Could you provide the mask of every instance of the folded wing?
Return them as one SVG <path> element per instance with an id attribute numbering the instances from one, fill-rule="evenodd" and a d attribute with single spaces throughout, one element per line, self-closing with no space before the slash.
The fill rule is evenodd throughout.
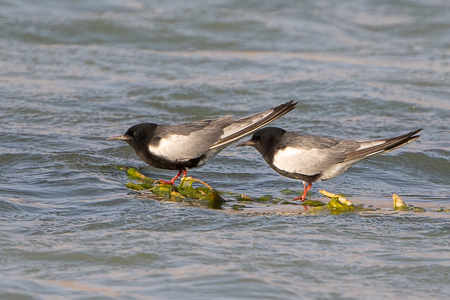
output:
<path id="1" fill-rule="evenodd" d="M 276 167 L 287 172 L 303 174 L 309 176 L 314 176 L 324 172 L 323 177 L 331 178 L 337 175 L 358 161 L 371 156 L 388 152 L 416 140 L 420 136 L 416 135 L 421 129 L 400 136 L 383 140 L 368 141 L 340 140 L 316 136 L 312 136 L 300 135 L 292 132 L 286 133 L 274 155 L 273 164 Z M 284 140 L 289 141 L 283 143 Z"/>
<path id="2" fill-rule="evenodd" d="M 346 153 L 358 148 L 356 141 L 349 141 L 339 140 L 316 136 L 311 136 L 301 135 L 289 132 L 284 135 L 282 140 L 274 154 L 273 165 L 279 169 L 287 172 L 307 175 L 308 176 L 315 176 L 328 168 L 329 166 L 341 163 L 346 159 Z"/>
<path id="3" fill-rule="evenodd" d="M 234 120 L 233 116 L 225 116 L 218 119 L 210 120 L 203 120 L 174 126 L 162 125 L 157 128 L 149 146 L 149 151 L 155 155 L 173 161 L 185 161 L 197 158 L 204 154 L 220 139 L 224 132 L 223 128 L 231 124 Z"/>

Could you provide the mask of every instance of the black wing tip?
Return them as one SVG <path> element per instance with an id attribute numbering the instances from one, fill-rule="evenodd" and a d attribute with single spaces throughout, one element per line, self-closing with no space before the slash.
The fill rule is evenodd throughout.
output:
<path id="1" fill-rule="evenodd" d="M 421 129 L 418 129 L 407 134 L 412 136 L 418 133 L 424 129 L 420 128 Z"/>
<path id="2" fill-rule="evenodd" d="M 272 108 L 274 116 L 275 115 L 279 115 L 281 116 L 293 110 L 298 106 L 296 105 L 300 102 L 294 102 L 294 100 L 290 100 L 290 101 L 284 103 Z M 274 118 L 277 119 L 278 117 Z"/>
<path id="3" fill-rule="evenodd" d="M 407 141 L 412 139 L 416 139 L 421 136 L 419 135 L 415 135 L 418 133 L 423 129 L 418 129 L 413 131 L 412 131 L 402 135 L 391 138 L 386 139 L 387 143 L 389 141 Z"/>
<path id="4" fill-rule="evenodd" d="M 294 100 L 290 100 L 290 101 L 284 103 L 277 106 L 272 109 L 276 110 L 287 109 L 291 109 L 291 110 L 295 108 L 296 108 L 296 107 L 299 102 L 294 102 Z"/>
<path id="5" fill-rule="evenodd" d="M 423 129 L 418 129 L 401 136 L 397 137 L 390 140 L 391 145 L 387 146 L 384 150 L 384 151 L 388 152 L 403 146 L 412 142 L 416 140 L 421 136 L 419 135 L 415 135 Z"/>
<path id="6" fill-rule="evenodd" d="M 413 141 L 411 140 L 415 140 L 419 138 L 421 136 L 419 135 L 415 135 L 418 133 L 423 130 L 422 129 L 421 127 L 420 129 L 418 129 L 406 134 L 405 137 L 407 137 L 407 139 Z"/>

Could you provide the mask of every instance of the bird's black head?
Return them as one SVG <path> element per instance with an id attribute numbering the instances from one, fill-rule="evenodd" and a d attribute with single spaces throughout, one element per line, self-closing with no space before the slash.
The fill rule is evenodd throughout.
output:
<path id="1" fill-rule="evenodd" d="M 132 147 L 133 147 L 137 152 L 139 148 L 143 147 L 147 148 L 150 140 L 153 137 L 155 129 L 157 125 L 153 123 L 140 123 L 129 128 L 124 135 L 111 137 L 106 140 L 121 140 L 125 141 Z"/>
<path id="2" fill-rule="evenodd" d="M 266 127 L 259 130 L 254 133 L 251 139 L 245 142 L 236 145 L 237 147 L 242 146 L 251 146 L 257 149 L 263 156 L 274 149 L 272 149 L 286 131 L 285 129 L 274 127 Z"/>

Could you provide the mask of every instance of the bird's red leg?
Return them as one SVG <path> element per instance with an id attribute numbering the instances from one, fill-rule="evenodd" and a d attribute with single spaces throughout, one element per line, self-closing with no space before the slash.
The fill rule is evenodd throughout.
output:
<path id="1" fill-rule="evenodd" d="M 303 183 L 304 187 L 304 191 L 301 197 L 297 197 L 292 200 L 293 201 L 297 200 L 301 200 L 303 202 L 305 201 L 306 195 L 312 186 L 312 182 L 308 183 L 308 185 L 307 187 L 304 181 Z"/>
<path id="2" fill-rule="evenodd" d="M 157 181 L 164 184 L 166 184 L 174 185 L 175 180 L 182 174 L 183 170 L 179 170 L 178 174 L 173 178 L 171 179 L 173 180 L 168 181 L 163 180 L 161 179 Z M 187 170 L 184 170 L 184 173 L 183 178 L 186 174 Z"/>
<path id="3" fill-rule="evenodd" d="M 302 199 L 301 200 L 302 202 L 305 201 L 306 196 L 308 192 L 311 188 L 312 187 L 312 183 L 310 182 L 309 182 L 307 187 L 306 187 L 304 182 L 304 192 L 302 196 L 301 197 Z"/>

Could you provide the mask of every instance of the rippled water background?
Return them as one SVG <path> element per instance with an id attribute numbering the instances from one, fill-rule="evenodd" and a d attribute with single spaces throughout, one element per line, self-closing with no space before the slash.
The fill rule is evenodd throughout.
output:
<path id="1" fill-rule="evenodd" d="M 345 1 L 154 1 L 134 0 L 65 1 L 0 0 L 0 299 L 231 299 L 444 299 L 450 297 L 450 217 L 435 210 L 450 206 L 450 4 L 447 0 Z M 152 169 L 140 161 L 130 147 L 122 143 L 105 141 L 106 137 L 123 133 L 130 126 L 139 122 L 178 123 L 230 114 L 239 117 L 260 111 L 291 99 L 300 101 L 298 108 L 273 125 L 305 132 L 345 138 L 371 139 L 393 136 L 423 127 L 421 139 L 390 154 L 359 163 L 342 176 L 313 186 L 310 198 L 324 201 L 318 189 L 347 193 L 352 201 L 385 208 L 377 212 L 340 215 L 268 215 L 252 216 L 144 199 L 126 190 L 127 177 L 117 166 L 136 167 L 150 177 L 170 179 L 174 172 Z M 281 177 L 271 170 L 253 149 L 228 148 L 203 167 L 189 173 L 222 191 L 290 198 L 279 191 L 286 188 L 300 191 L 301 182 Z M 407 203 L 430 208 L 423 214 L 389 212 L 392 192 L 400 194 Z"/>

